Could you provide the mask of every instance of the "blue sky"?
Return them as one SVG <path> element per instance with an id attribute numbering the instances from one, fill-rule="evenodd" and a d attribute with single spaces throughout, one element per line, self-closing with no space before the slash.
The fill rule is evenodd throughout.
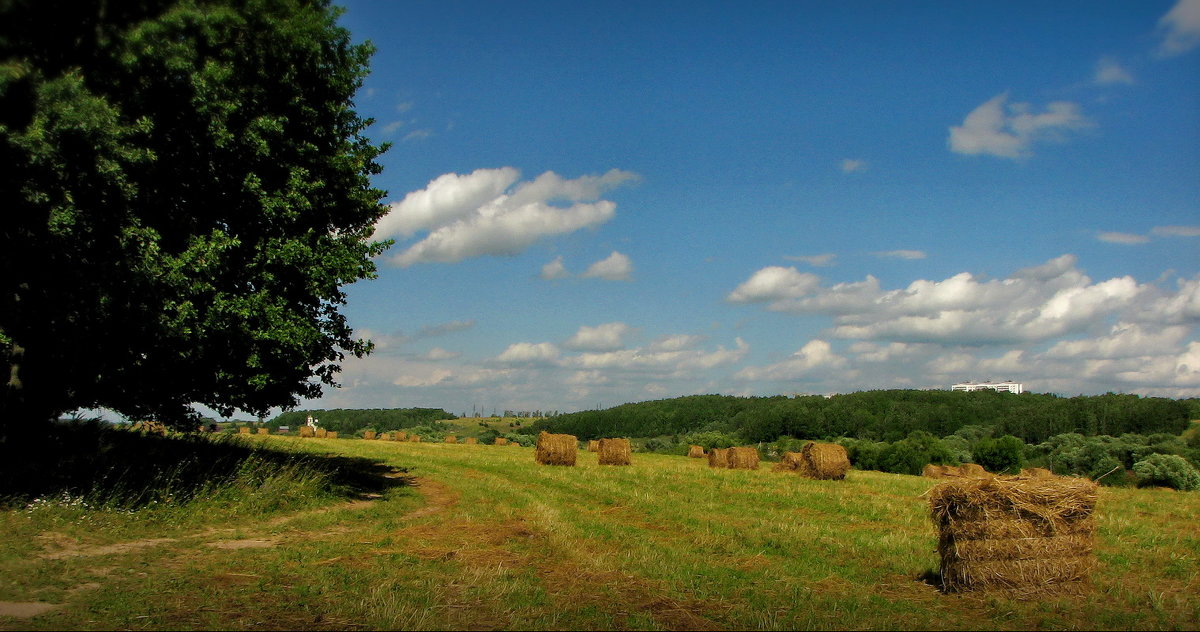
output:
<path id="1" fill-rule="evenodd" d="M 1110 391 L 1181 397 L 1200 394 L 1200 0 L 1176 2 L 438 2 L 348 2 L 341 23 L 378 49 L 356 103 L 374 140 L 393 143 L 377 181 L 393 208 L 375 234 L 398 242 L 379 260 L 380 278 L 351 285 L 346 313 L 357 330 L 379 344 L 375 355 L 345 362 L 342 385 L 306 408 L 440 406 L 451 412 L 584 409 L 689 394 L 829 393 L 882 388 L 944 388 L 963 379 L 1021 380 L 1029 390 L 1069 395 Z"/>

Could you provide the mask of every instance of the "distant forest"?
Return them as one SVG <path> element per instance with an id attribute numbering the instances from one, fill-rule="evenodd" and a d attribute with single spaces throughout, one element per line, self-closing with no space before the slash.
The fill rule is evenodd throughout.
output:
<path id="1" fill-rule="evenodd" d="M 1034 393 L 1013 394 L 991 391 L 877 390 L 830 396 L 798 396 L 748 397 L 700 395 L 621 405 L 610 409 L 582 411 L 537 421 L 526 427 L 525 432 L 551 431 L 572 434 L 583 440 L 604 437 L 650 437 L 700 432 L 716 432 L 736 435 L 749 443 L 774 441 L 782 436 L 809 439 L 853 438 L 885 442 L 897 442 L 918 430 L 940 437 L 950 436 L 966 426 L 986 426 L 995 436 L 1012 435 L 1028 443 L 1040 443 L 1056 435 L 1075 432 L 1084 436 L 1167 433 L 1178 435 L 1188 427 L 1189 419 L 1200 417 L 1200 399 L 1179 400 L 1124 394 L 1067 397 Z"/>
<path id="2" fill-rule="evenodd" d="M 317 419 L 320 427 L 342 433 L 355 433 L 364 429 L 371 429 L 380 432 L 385 432 L 425 425 L 429 425 L 438 420 L 453 419 L 457 416 L 442 409 L 424 408 L 407 408 L 403 409 L 342 409 L 320 410 L 299 410 L 282 413 L 264 425 L 274 430 L 281 426 L 286 426 L 294 430 L 306 422 L 306 418 L 310 415 Z"/>

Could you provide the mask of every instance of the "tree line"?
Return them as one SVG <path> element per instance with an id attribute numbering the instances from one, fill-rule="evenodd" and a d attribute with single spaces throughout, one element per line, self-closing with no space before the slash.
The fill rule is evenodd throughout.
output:
<path id="1" fill-rule="evenodd" d="M 307 417 L 311 416 L 318 420 L 319 427 L 341 433 L 352 434 L 368 428 L 380 432 L 387 432 L 424 426 L 438 428 L 436 421 L 457 418 L 456 416 L 442 409 L 428 408 L 406 408 L 402 409 L 355 409 L 299 410 L 284 412 L 264 424 L 273 431 L 282 426 L 294 429 L 306 423 Z"/>

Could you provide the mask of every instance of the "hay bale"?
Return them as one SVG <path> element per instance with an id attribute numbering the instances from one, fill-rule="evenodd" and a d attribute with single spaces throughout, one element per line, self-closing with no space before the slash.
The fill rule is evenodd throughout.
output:
<path id="1" fill-rule="evenodd" d="M 727 458 L 727 467 L 730 469 L 758 469 L 759 465 L 760 457 L 758 450 L 754 447 L 735 447 L 730 449 Z"/>
<path id="2" fill-rule="evenodd" d="M 848 454 L 844 447 L 838 444 L 813 442 L 805 445 L 801 452 L 801 456 L 804 466 L 798 470 L 802 475 L 819 480 L 843 480 L 850 467 Z"/>
<path id="3" fill-rule="evenodd" d="M 260 427 L 256 429 L 258 435 L 268 435 L 269 433 L 269 428 L 264 427 Z"/>
<path id="4" fill-rule="evenodd" d="M 470 437 L 466 438 L 464 443 L 468 445 L 475 445 L 478 443 L 477 438 L 473 437 Z"/>
<path id="5" fill-rule="evenodd" d="M 785 452 L 782 456 L 780 462 L 773 466 L 772 471 L 799 471 L 804 465 L 803 455 L 799 452 Z"/>
<path id="6" fill-rule="evenodd" d="M 702 458 L 706 457 L 706 453 L 702 446 L 695 445 L 691 445 L 687 456 L 690 458 Z"/>
<path id="7" fill-rule="evenodd" d="M 494 440 L 494 445 L 501 446 L 508 445 L 509 442 L 507 438 L 497 436 Z"/>
<path id="8" fill-rule="evenodd" d="M 724 468 L 728 467 L 728 459 L 729 449 L 714 448 L 708 452 L 708 464 L 710 468 Z"/>
<path id="9" fill-rule="evenodd" d="M 327 431 L 326 436 L 326 438 L 331 439 L 337 439 L 338 437 L 338 432 L 334 431 Z"/>
<path id="10" fill-rule="evenodd" d="M 457 442 L 457 437 L 453 435 L 449 435 L 445 437 L 444 442 L 450 444 L 458 443 Z"/>
<path id="11" fill-rule="evenodd" d="M 598 452 L 599 448 L 600 440 L 588 440 L 587 451 L 590 452 Z"/>
<path id="12" fill-rule="evenodd" d="M 1047 478 L 1056 476 L 1049 469 L 1043 468 L 1033 467 L 1020 470 L 1020 477 L 1039 478 Z"/>
<path id="13" fill-rule="evenodd" d="M 363 440 L 373 440 L 376 438 L 377 434 L 374 430 L 366 430 L 363 434 Z"/>
<path id="14" fill-rule="evenodd" d="M 393 433 L 393 441 L 406 441 L 408 438 L 408 432 L 402 432 L 398 431 Z"/>
<path id="15" fill-rule="evenodd" d="M 959 466 L 959 475 L 965 477 L 978 478 L 995 476 L 988 472 L 980 465 L 973 463 L 966 463 Z"/>
<path id="16" fill-rule="evenodd" d="M 299 427 L 299 437 L 315 437 L 315 432 L 313 426 L 303 425 Z"/>
<path id="17" fill-rule="evenodd" d="M 239 427 L 239 434 L 251 434 L 251 429 L 248 427 Z"/>
<path id="18" fill-rule="evenodd" d="M 578 441 L 575 436 L 566 434 L 553 434 L 543 431 L 538 435 L 535 454 L 535 461 L 540 464 L 574 466 L 576 462 L 576 458 L 578 447 Z"/>
<path id="19" fill-rule="evenodd" d="M 418 435 L 413 434 L 409 436 L 408 441 L 411 442 L 421 442 L 421 437 Z"/>
<path id="20" fill-rule="evenodd" d="M 1083 580 L 1094 566 L 1095 519 L 1093 515 L 1097 498 L 1097 484 L 1085 478 L 1052 477 L 990 476 L 985 478 L 959 478 L 938 484 L 929 492 L 931 517 L 938 530 L 943 588 L 949 591 L 996 588 L 1036 588 L 1052 584 Z"/>
<path id="21" fill-rule="evenodd" d="M 935 464 L 927 464 L 923 467 L 922 476 L 936 479 L 941 478 L 945 478 L 947 475 L 946 470 L 947 466 Z"/>
<path id="22" fill-rule="evenodd" d="M 328 433 L 326 429 L 317 428 L 314 432 L 316 438 L 326 438 Z"/>
<path id="23" fill-rule="evenodd" d="M 598 461 L 600 465 L 630 465 L 632 449 L 629 439 L 625 438 L 606 438 L 598 440 Z"/>

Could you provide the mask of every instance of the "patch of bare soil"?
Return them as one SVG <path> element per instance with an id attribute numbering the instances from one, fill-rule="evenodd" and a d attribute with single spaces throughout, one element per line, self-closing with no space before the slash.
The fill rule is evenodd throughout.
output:
<path id="1" fill-rule="evenodd" d="M 255 539 L 227 540 L 206 542 L 205 546 L 221 549 L 232 550 L 252 548 L 256 549 L 261 548 L 272 548 L 280 544 L 276 539 Z"/>
<path id="2" fill-rule="evenodd" d="M 614 571 L 589 570 L 574 564 L 550 562 L 540 566 L 539 574 L 548 593 L 567 607 L 576 608 L 587 605 L 596 606 L 612 614 L 626 617 L 638 614 L 648 615 L 664 628 L 670 630 L 721 630 L 726 628 L 709 617 L 723 615 L 714 604 L 692 599 L 677 599 L 666 595 L 666 589 L 647 579 Z"/>
<path id="3" fill-rule="evenodd" d="M 44 553 L 38 557 L 42 559 L 58 560 L 76 557 L 88 557 L 126 553 L 131 551 L 177 541 L 173 538 L 154 538 L 97 546 L 81 546 L 77 544 L 72 547 L 65 547 L 55 551 Z"/>
<path id="4" fill-rule="evenodd" d="M 0 617 L 10 617 L 24 619 L 32 618 L 61 607 L 61 604 L 55 604 L 40 602 L 14 602 L 0 601 Z"/>

